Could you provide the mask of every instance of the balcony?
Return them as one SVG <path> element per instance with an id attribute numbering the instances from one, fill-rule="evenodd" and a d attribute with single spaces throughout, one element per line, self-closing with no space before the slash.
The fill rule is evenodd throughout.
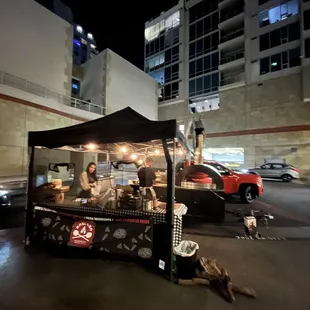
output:
<path id="1" fill-rule="evenodd" d="M 75 108 L 81 110 L 86 111 L 97 114 L 104 115 L 104 107 L 90 102 L 67 96 L 54 92 L 36 84 L 13 75 L 0 70 L 0 85 L 8 86 L 17 90 L 19 90 L 27 93 L 33 95 L 43 98 L 51 102 Z"/>
<path id="2" fill-rule="evenodd" d="M 218 8 L 221 10 L 222 10 L 227 7 L 230 6 L 231 6 L 236 2 L 238 1 L 234 0 L 219 0 Z"/>
<path id="3" fill-rule="evenodd" d="M 240 73 L 236 73 L 230 76 L 224 77 L 224 79 L 222 79 L 220 84 L 219 91 L 222 91 L 231 89 L 243 86 L 245 85 L 245 73 L 243 72 L 238 72 Z"/>
<path id="4" fill-rule="evenodd" d="M 239 23 L 243 23 L 244 21 L 244 8 L 243 6 L 236 9 L 229 10 L 228 9 L 226 13 L 222 12 L 221 13 L 221 17 L 219 25 L 219 29 L 226 29 L 232 27 L 237 24 Z"/>
<path id="5" fill-rule="evenodd" d="M 244 66 L 245 65 L 244 50 L 243 51 L 235 52 L 237 53 L 227 55 L 222 58 L 220 62 L 219 69 L 221 71 L 230 70 L 240 68 Z"/>
<path id="6" fill-rule="evenodd" d="M 221 36 L 220 41 L 219 48 L 220 50 L 235 49 L 239 47 L 243 47 L 244 45 L 245 39 L 244 34 L 244 30 L 243 28 L 227 34 L 223 36 Z"/>

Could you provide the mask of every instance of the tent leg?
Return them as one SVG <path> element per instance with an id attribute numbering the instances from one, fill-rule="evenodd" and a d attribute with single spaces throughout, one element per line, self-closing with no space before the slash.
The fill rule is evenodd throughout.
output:
<path id="1" fill-rule="evenodd" d="M 35 149 L 34 147 L 30 147 L 28 153 L 28 160 L 29 162 L 28 167 L 28 171 L 27 198 L 26 214 L 25 233 L 25 246 L 29 245 L 30 244 L 30 240 L 33 232 L 33 179 L 34 159 L 34 155 Z"/>
<path id="2" fill-rule="evenodd" d="M 166 221 L 169 228 L 168 242 L 169 260 L 167 263 L 168 267 L 168 274 L 169 280 L 173 280 L 173 241 L 174 219 L 174 196 L 175 187 L 174 164 L 169 153 L 167 141 L 162 139 L 162 143 L 167 164 L 167 196 L 166 217 Z"/>

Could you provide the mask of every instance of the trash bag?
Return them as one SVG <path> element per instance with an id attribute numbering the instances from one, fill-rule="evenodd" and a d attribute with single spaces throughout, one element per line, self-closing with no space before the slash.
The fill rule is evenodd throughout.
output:
<path id="1" fill-rule="evenodd" d="M 183 242 L 182 240 L 178 246 L 174 248 L 174 254 L 178 256 L 185 257 L 190 257 L 196 254 L 197 250 L 199 249 L 199 245 L 195 242 L 191 241 L 188 241 L 184 240 Z"/>

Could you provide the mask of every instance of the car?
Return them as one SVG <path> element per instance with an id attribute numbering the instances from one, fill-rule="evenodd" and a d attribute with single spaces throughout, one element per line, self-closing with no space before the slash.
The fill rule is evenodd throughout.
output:
<path id="1" fill-rule="evenodd" d="M 209 165 L 216 169 L 221 175 L 223 180 L 224 186 L 224 191 L 226 196 L 235 195 L 239 195 L 243 203 L 252 204 L 255 200 L 255 199 L 262 195 L 264 188 L 262 179 L 259 175 L 248 173 L 234 171 L 228 168 L 222 164 L 218 162 L 214 161 L 204 161 L 203 164 L 205 165 Z"/>
<path id="2" fill-rule="evenodd" d="M 0 209 L 7 208 L 11 206 L 11 197 L 8 192 L 9 191 L 4 190 L 0 190 Z"/>
<path id="3" fill-rule="evenodd" d="M 249 173 L 254 173 L 259 175 L 263 178 L 277 179 L 281 179 L 285 182 L 290 182 L 294 179 L 299 179 L 299 170 L 295 167 L 293 165 L 280 163 L 267 163 L 255 168 L 251 169 L 247 169 Z"/>

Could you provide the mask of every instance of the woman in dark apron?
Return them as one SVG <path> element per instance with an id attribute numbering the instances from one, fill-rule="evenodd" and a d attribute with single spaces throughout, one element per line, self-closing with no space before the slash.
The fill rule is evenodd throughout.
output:
<path id="1" fill-rule="evenodd" d="M 79 194 L 79 198 L 90 198 L 92 197 L 92 193 L 91 189 L 95 187 L 96 185 L 97 179 L 98 181 L 96 174 L 96 165 L 94 162 L 90 162 L 87 167 L 86 169 L 87 170 L 82 172 L 79 179 L 80 183 L 81 191 Z"/>

